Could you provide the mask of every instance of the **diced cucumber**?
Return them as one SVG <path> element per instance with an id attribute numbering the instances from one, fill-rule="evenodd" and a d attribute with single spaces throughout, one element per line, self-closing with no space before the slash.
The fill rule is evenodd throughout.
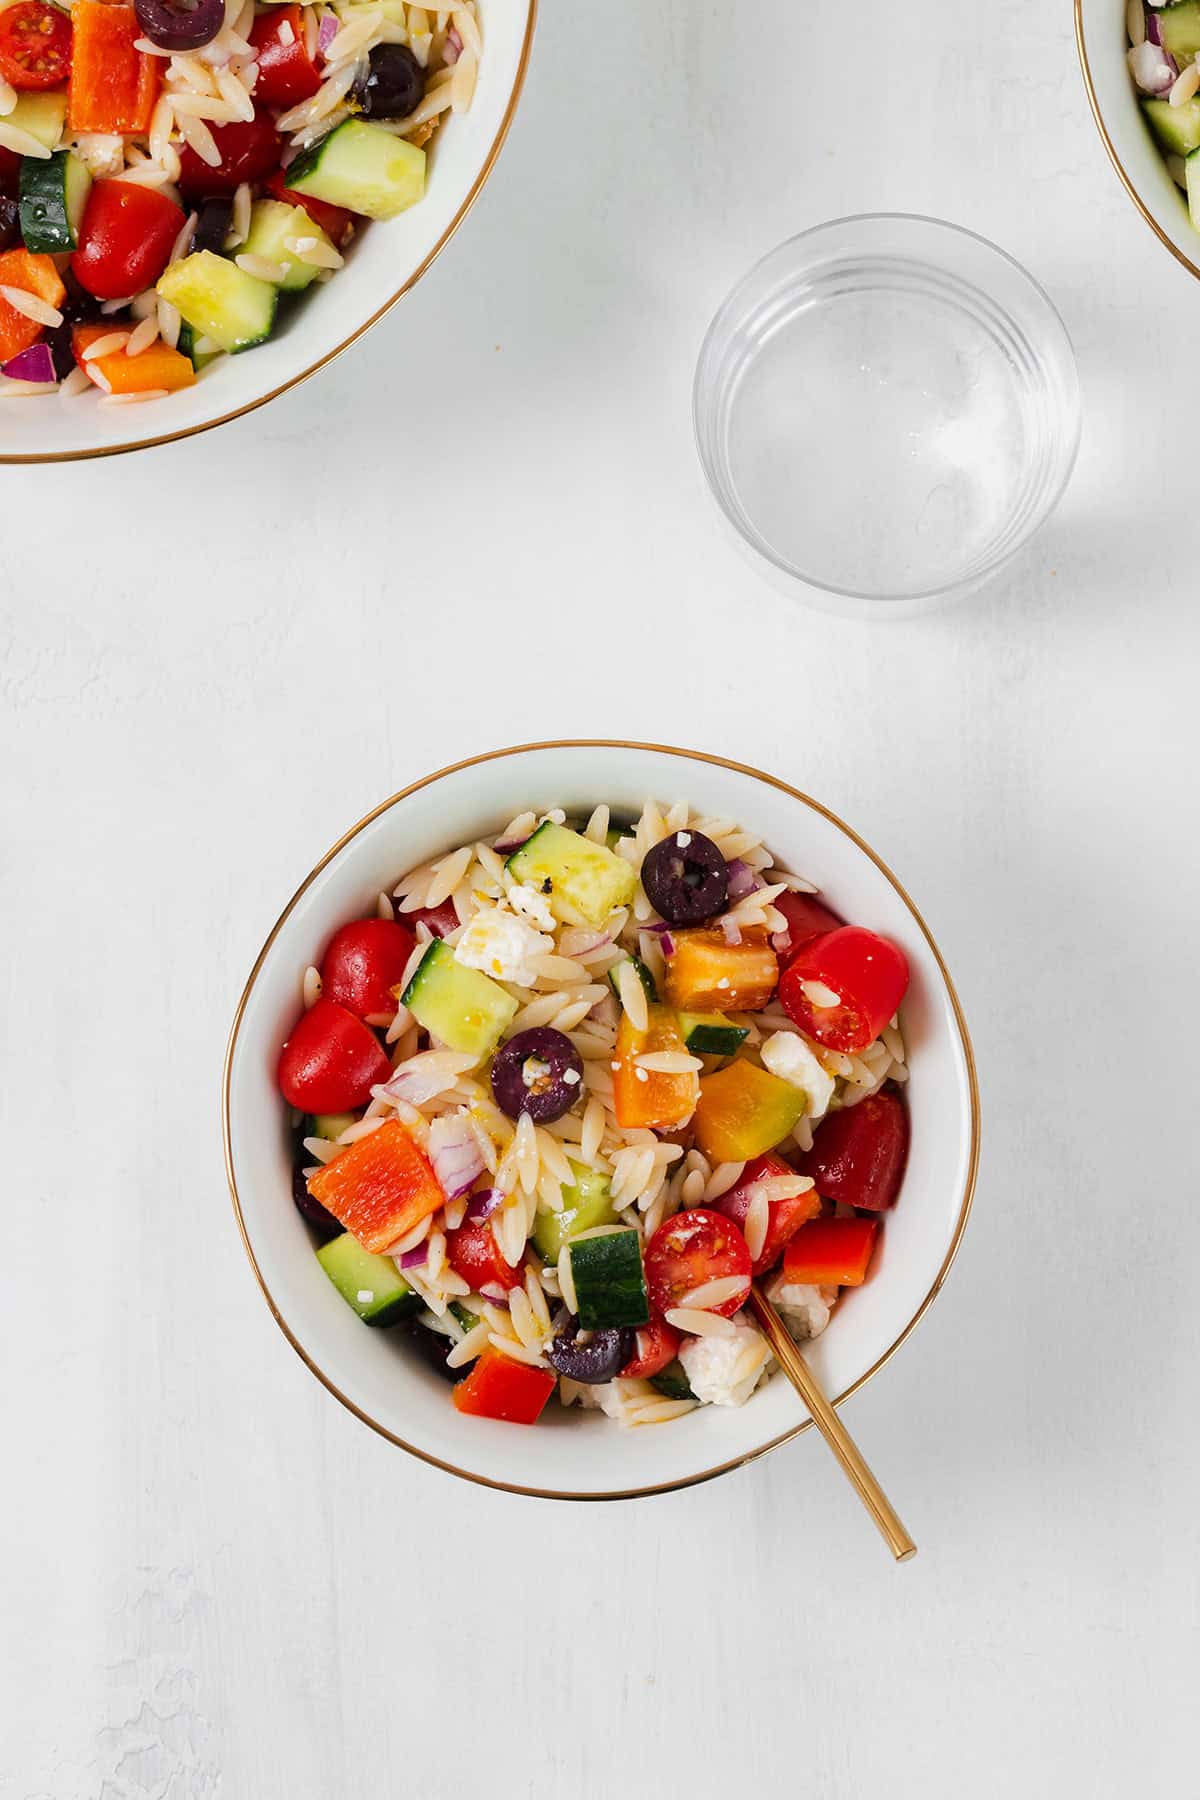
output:
<path id="1" fill-rule="evenodd" d="M 1196 229 L 1200 231 L 1200 149 L 1189 153 L 1185 163 L 1187 197 L 1191 222 Z"/>
<path id="2" fill-rule="evenodd" d="M 306 1134 L 332 1141 L 336 1140 L 342 1133 L 355 1123 L 355 1115 L 351 1113 L 315 1115 L 312 1120 L 312 1130 Z"/>
<path id="3" fill-rule="evenodd" d="M 627 1326 L 640 1326 L 649 1322 L 650 1314 L 639 1233 L 628 1227 L 599 1236 L 573 1240 L 569 1246 L 570 1267 L 575 1290 L 580 1325 L 591 1330 Z"/>
<path id="4" fill-rule="evenodd" d="M 269 338 L 275 321 L 278 291 L 274 286 L 248 274 L 223 257 L 207 250 L 194 253 L 170 265 L 159 279 L 156 292 L 173 305 L 197 333 L 212 340 L 221 349 L 233 353 L 253 347 Z"/>
<path id="5" fill-rule="evenodd" d="M 649 1377 L 650 1384 L 666 1397 L 673 1399 L 692 1399 L 696 1397 L 690 1386 L 685 1370 L 679 1361 L 675 1360 L 656 1375 Z"/>
<path id="6" fill-rule="evenodd" d="M 695 1055 L 732 1056 L 748 1036 L 748 1030 L 733 1024 L 720 1013 L 693 1013 L 681 1012 L 677 1017 L 686 1048 Z"/>
<path id="7" fill-rule="evenodd" d="M 1181 66 L 1200 50 L 1200 0 L 1179 0 L 1179 3 L 1153 9 L 1160 28 L 1162 47 L 1172 55 Z"/>
<path id="8" fill-rule="evenodd" d="M 241 250 L 277 263 L 288 271 L 277 285 L 283 291 L 302 291 L 314 281 L 318 273 L 317 266 L 299 261 L 297 252 L 289 246 L 288 240 L 314 239 L 334 249 L 329 237 L 302 208 L 274 199 L 260 199 L 253 203 L 249 231 Z"/>
<path id="9" fill-rule="evenodd" d="M 495 1049 L 503 1030 L 517 1011 L 517 1003 L 489 976 L 457 963 L 453 949 L 438 938 L 431 942 L 403 994 L 402 1001 L 420 1024 L 448 1048 L 483 1059 Z"/>
<path id="10" fill-rule="evenodd" d="M 573 1236 L 597 1226 L 613 1223 L 617 1216 L 611 1200 L 610 1176 L 572 1160 L 571 1168 L 575 1178 L 573 1185 L 562 1187 L 562 1211 L 538 1214 L 531 1240 L 548 1264 L 556 1262 L 564 1244 Z"/>
<path id="11" fill-rule="evenodd" d="M 48 150 L 53 151 L 62 137 L 67 107 L 67 94 L 65 88 L 50 92 L 30 91 L 18 93 L 16 105 L 4 116 L 4 123 L 33 137 Z"/>
<path id="12" fill-rule="evenodd" d="M 376 1327 L 390 1325 L 421 1310 L 424 1303 L 400 1274 L 393 1259 L 368 1252 L 351 1233 L 347 1232 L 321 1247 L 316 1254 L 327 1275 L 342 1296 L 367 1324 Z"/>
<path id="13" fill-rule="evenodd" d="M 346 120 L 316 144 L 299 155 L 287 168 L 288 190 L 377 219 L 391 218 L 420 200 L 424 194 L 426 152 L 387 131 L 383 126 L 352 118 Z"/>
<path id="14" fill-rule="evenodd" d="M 177 346 L 181 353 L 187 356 L 198 373 L 224 352 L 215 346 L 205 350 L 198 349 L 198 345 L 212 343 L 202 334 L 197 332 L 186 320 L 182 320 Z"/>
<path id="15" fill-rule="evenodd" d="M 1167 153 L 1185 157 L 1200 146 L 1200 98 L 1194 97 L 1176 106 L 1163 99 L 1142 99 L 1142 105 L 1147 121 L 1158 144 Z"/>
<path id="16" fill-rule="evenodd" d="M 608 978 L 614 994 L 620 999 L 619 972 L 623 962 L 627 961 L 631 963 L 648 1000 L 652 1003 L 657 1002 L 658 996 L 654 979 L 645 963 L 635 954 L 630 954 L 627 958 L 623 958 L 610 968 Z"/>
<path id="17" fill-rule="evenodd" d="M 518 881 L 535 886 L 546 896 L 552 913 L 563 922 L 600 925 L 614 908 L 631 903 L 636 887 L 636 875 L 632 865 L 605 848 L 560 825 L 546 821 L 507 859 L 506 868 Z"/>
<path id="18" fill-rule="evenodd" d="M 476 1314 L 460 1302 L 453 1300 L 450 1304 L 449 1309 L 465 1332 L 472 1330 L 480 1321 Z"/>
<path id="19" fill-rule="evenodd" d="M 28 155 L 21 160 L 19 182 L 19 211 L 21 235 L 27 250 L 36 253 L 63 253 L 74 249 L 78 242 L 78 231 L 92 182 L 91 174 L 83 162 L 72 151 L 58 151 L 46 161 Z"/>

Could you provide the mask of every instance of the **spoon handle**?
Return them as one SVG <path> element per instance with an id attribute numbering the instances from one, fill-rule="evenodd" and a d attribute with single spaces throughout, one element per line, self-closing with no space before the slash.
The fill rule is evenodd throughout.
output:
<path id="1" fill-rule="evenodd" d="M 779 1364 L 807 1406 L 813 1421 L 834 1453 L 898 1563 L 911 1560 L 917 1548 L 842 1421 L 822 1391 L 803 1356 L 776 1311 L 754 1283 L 749 1302 Z"/>

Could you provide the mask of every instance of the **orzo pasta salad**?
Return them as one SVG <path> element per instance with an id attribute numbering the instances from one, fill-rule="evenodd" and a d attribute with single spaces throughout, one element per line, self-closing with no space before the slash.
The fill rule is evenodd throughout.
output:
<path id="1" fill-rule="evenodd" d="M 606 804 L 572 824 L 561 810 L 523 813 L 492 839 L 462 845 L 404 876 L 371 916 L 344 923 L 303 978 L 304 1009 L 281 1053 L 277 1077 L 295 1129 L 294 1200 L 318 1240 L 317 1257 L 334 1287 L 368 1326 L 398 1325 L 449 1381 L 460 1412 L 533 1424 L 556 1389 L 562 1403 L 597 1407 L 628 1427 L 674 1420 L 700 1404 L 742 1405 L 771 1371 L 770 1349 L 743 1308 L 758 1275 L 797 1338 L 821 1333 L 842 1289 L 867 1280 L 883 1216 L 897 1198 L 908 1148 L 905 1051 L 896 1015 L 909 980 L 903 952 L 871 930 L 845 923 L 736 822 L 648 802 L 636 822 L 614 821 Z"/>
<path id="2" fill-rule="evenodd" d="M 450 113 L 470 106 L 482 45 L 475 0 L 436 10 L 397 0 L 333 0 L 332 4 L 245 0 L 0 0 L 0 398 L 99 390 L 108 404 L 151 399 L 190 385 L 213 358 L 259 346 L 278 329 L 300 292 L 333 277 L 355 232 L 368 219 L 389 219 L 423 198 L 428 140 Z"/>

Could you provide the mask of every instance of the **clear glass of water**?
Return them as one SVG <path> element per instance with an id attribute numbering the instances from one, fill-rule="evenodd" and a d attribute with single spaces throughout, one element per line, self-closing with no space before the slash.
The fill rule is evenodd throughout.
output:
<path id="1" fill-rule="evenodd" d="M 835 602 L 893 604 L 958 594 L 978 585 L 1019 549 L 1053 510 L 1070 476 L 1079 440 L 1079 387 L 1070 339 L 1053 303 L 1022 267 L 985 239 L 946 223 L 914 215 L 857 216 L 824 224 L 785 242 L 754 267 L 725 300 L 705 337 L 695 377 L 694 420 L 698 450 L 710 486 L 737 533 L 771 565 Z"/>

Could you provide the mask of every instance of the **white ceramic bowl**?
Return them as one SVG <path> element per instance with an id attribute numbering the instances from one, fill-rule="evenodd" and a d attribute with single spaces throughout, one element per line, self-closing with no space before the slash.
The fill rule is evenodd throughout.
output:
<path id="1" fill-rule="evenodd" d="M 105 406 L 98 395 L 10 400 L 0 408 L 0 463 L 69 460 L 149 447 L 227 422 L 269 401 L 319 369 L 357 339 L 418 280 L 461 223 L 488 176 L 502 146 L 518 102 L 532 42 L 538 0 L 488 0 L 483 16 L 485 48 L 472 107 L 436 134 L 430 149 L 427 192 L 421 202 L 392 221 L 370 223 L 352 245 L 345 266 L 331 282 L 305 296 L 278 334 L 250 352 L 218 359 L 192 387 L 140 406 Z"/>
<path id="2" fill-rule="evenodd" d="M 535 1429 L 461 1416 L 452 1406 L 448 1388 L 396 1335 L 367 1331 L 332 1288 L 314 1257 L 307 1229 L 293 1206 L 287 1119 L 273 1080 L 279 1050 L 298 1013 L 300 976 L 343 920 L 368 911 L 404 870 L 455 844 L 495 831 L 525 807 L 587 813 L 600 800 L 634 816 L 651 793 L 665 803 L 684 798 L 707 813 L 732 816 L 764 836 L 783 863 L 819 882 L 838 910 L 893 937 L 909 957 L 913 980 L 901 1014 L 910 1053 L 911 1155 L 899 1203 L 887 1221 L 882 1250 L 869 1283 L 841 1301 L 825 1334 L 812 1345 L 811 1362 L 827 1393 L 844 1398 L 885 1362 L 920 1319 L 947 1274 L 966 1222 L 975 1176 L 979 1135 L 978 1097 L 970 1045 L 953 987 L 925 924 L 893 875 L 853 832 L 819 804 L 771 777 L 722 759 L 662 747 L 607 743 L 554 743 L 500 751 L 442 770 L 383 803 L 336 844 L 290 900 L 254 965 L 235 1018 L 225 1065 L 223 1103 L 227 1168 L 239 1226 L 262 1290 L 282 1330 L 315 1375 L 363 1421 L 411 1452 L 457 1475 L 514 1491 L 558 1498 L 616 1498 L 671 1489 L 722 1473 L 784 1442 L 811 1423 L 801 1402 L 778 1373 L 740 1410 L 706 1406 L 667 1426 L 626 1432 L 602 1415 L 551 1405 Z"/>
<path id="3" fill-rule="evenodd" d="M 1129 45 L 1123 0 L 1075 0 L 1075 31 L 1081 67 L 1094 119 L 1114 168 L 1133 203 L 1159 239 L 1192 274 L 1200 277 L 1200 235 L 1191 223 L 1185 196 L 1172 178 L 1144 120 L 1126 60 Z"/>

